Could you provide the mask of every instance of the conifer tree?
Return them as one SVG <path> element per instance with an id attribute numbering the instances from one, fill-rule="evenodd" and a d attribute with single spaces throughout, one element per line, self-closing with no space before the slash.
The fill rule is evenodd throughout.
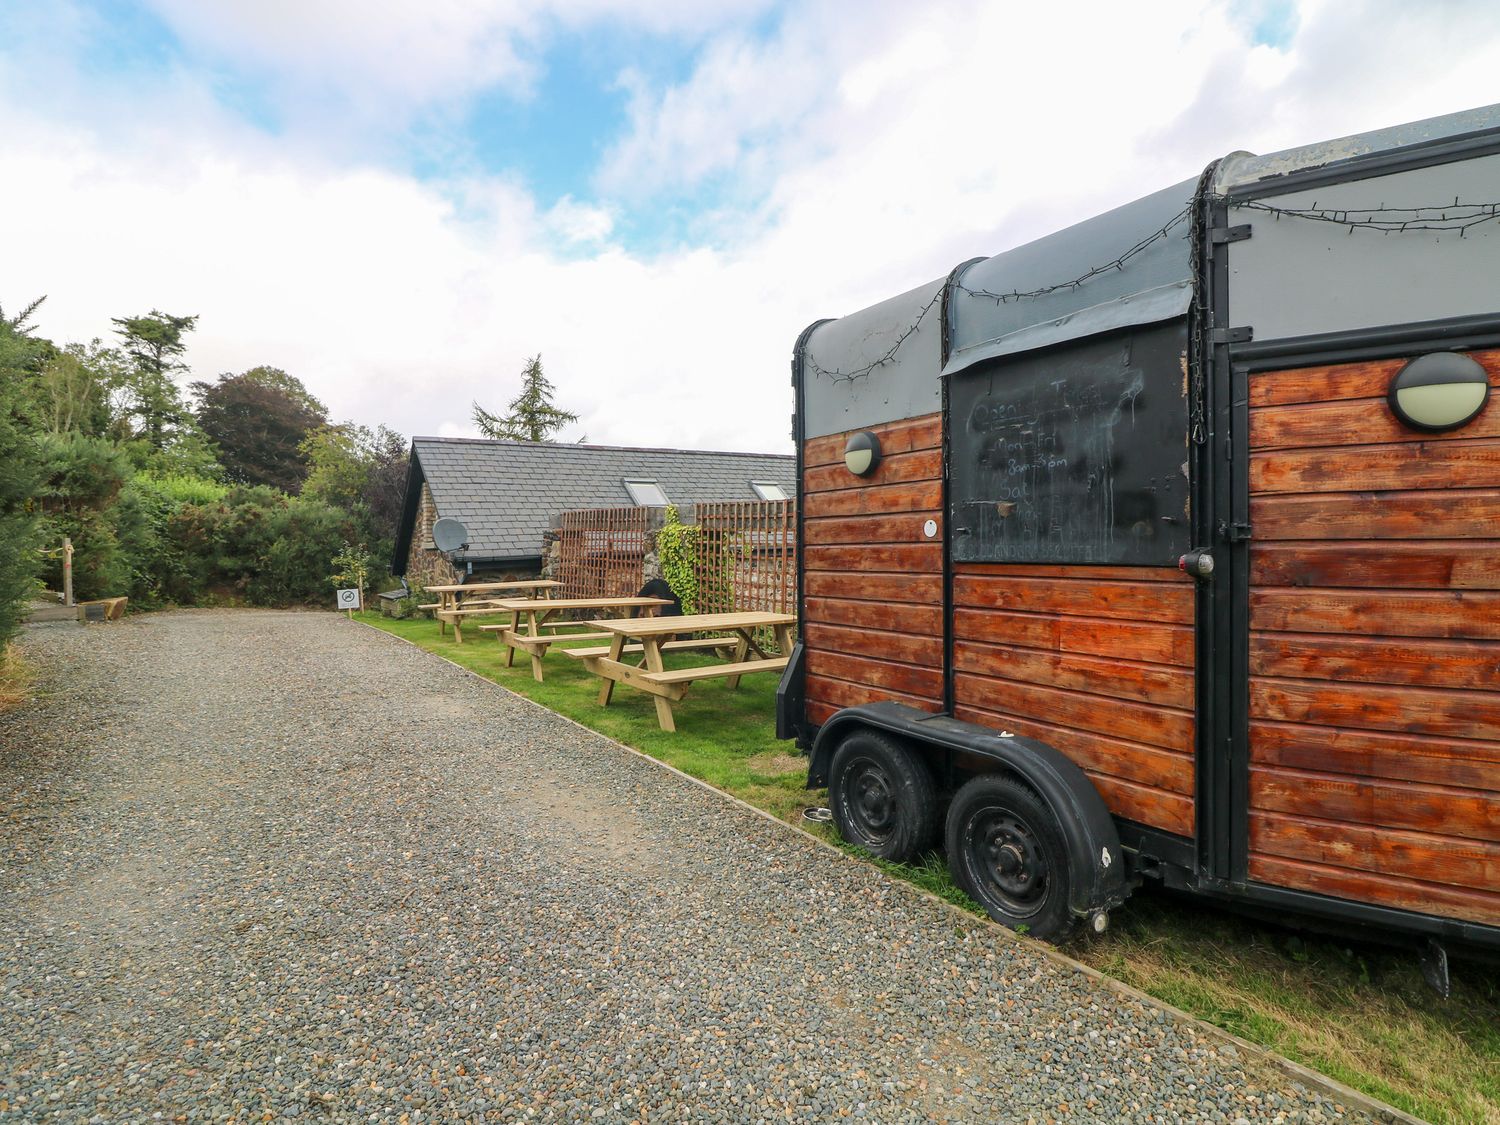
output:
<path id="1" fill-rule="evenodd" d="M 474 402 L 472 420 L 484 435 L 492 439 L 543 442 L 553 433 L 566 424 L 578 421 L 578 415 L 555 407 L 552 401 L 554 388 L 543 374 L 540 353 L 527 361 L 522 377 L 522 390 L 508 405 L 508 415 L 500 416 L 487 411 Z"/>

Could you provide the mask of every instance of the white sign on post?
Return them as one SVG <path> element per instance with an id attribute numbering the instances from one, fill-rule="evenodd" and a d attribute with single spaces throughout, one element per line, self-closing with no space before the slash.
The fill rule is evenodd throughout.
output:
<path id="1" fill-rule="evenodd" d="M 354 611 L 362 608 L 359 589 L 337 589 L 336 609 Z"/>

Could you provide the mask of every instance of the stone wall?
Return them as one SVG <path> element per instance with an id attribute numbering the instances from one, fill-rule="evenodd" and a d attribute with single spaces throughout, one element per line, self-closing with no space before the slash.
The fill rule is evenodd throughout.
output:
<path id="1" fill-rule="evenodd" d="M 461 574 L 435 546 L 432 537 L 432 528 L 438 516 L 429 487 L 423 482 L 407 560 L 407 581 L 412 587 L 451 584 L 459 581 Z"/>

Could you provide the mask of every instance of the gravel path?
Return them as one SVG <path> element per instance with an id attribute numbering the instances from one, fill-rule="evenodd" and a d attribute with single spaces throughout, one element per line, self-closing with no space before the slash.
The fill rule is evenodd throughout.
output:
<path id="1" fill-rule="evenodd" d="M 135 617 L 115 626 L 35 626 L 23 643 L 49 694 L 38 707 L 0 722 L 0 1119 L 89 1121 L 402 1120 L 906 1120 L 1227 1122 L 1364 1120 L 1168 1017 L 823 848 L 405 644 L 329 614 L 201 611 Z"/>

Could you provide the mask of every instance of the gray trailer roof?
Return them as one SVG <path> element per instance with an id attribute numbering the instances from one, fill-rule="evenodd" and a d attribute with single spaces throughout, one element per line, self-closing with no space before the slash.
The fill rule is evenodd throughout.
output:
<path id="1" fill-rule="evenodd" d="M 1262 155 L 1240 152 L 1232 153 L 1221 162 L 1216 174 L 1215 190 L 1224 193 L 1349 159 L 1373 155 L 1416 144 L 1428 143 L 1500 127 L 1500 103 Z"/>
<path id="2" fill-rule="evenodd" d="M 946 279 L 938 279 L 845 317 L 820 324 L 809 331 L 801 357 L 804 386 L 819 384 L 829 393 L 804 394 L 803 436 L 809 438 L 937 411 L 940 407 L 941 325 L 941 298 Z"/>
<path id="3" fill-rule="evenodd" d="M 1154 323 L 1187 314 L 1193 292 L 1189 210 L 1198 184 L 1195 178 L 1174 185 L 1061 231 L 957 269 L 945 303 L 942 282 L 933 282 L 808 331 L 802 353 L 804 437 L 812 437 L 938 410 L 938 379 L 988 359 L 1044 347 L 1118 328 Z M 1351 243 L 1332 256 L 1330 234 L 1348 238 L 1343 227 L 1309 233 L 1313 223 L 1284 222 L 1274 231 L 1267 216 L 1243 214 L 1252 197 L 1277 195 L 1321 179 L 1316 170 L 1326 168 L 1329 182 L 1360 181 L 1362 185 L 1277 198 L 1283 206 L 1362 207 L 1444 203 L 1438 185 L 1463 191 L 1466 201 L 1493 205 L 1500 176 L 1500 156 L 1470 161 L 1463 174 L 1439 172 L 1447 140 L 1500 129 L 1498 104 L 1260 156 L 1235 152 L 1219 163 L 1211 190 L 1234 197 L 1234 223 L 1258 221 L 1256 238 L 1236 246 L 1234 323 L 1254 323 L 1257 340 L 1383 322 L 1493 310 L 1491 248 L 1500 236 L 1500 225 L 1440 235 L 1446 246 L 1468 237 L 1440 266 L 1451 274 L 1430 283 L 1415 240 L 1401 251 L 1402 282 L 1393 287 L 1390 269 L 1374 272 L 1364 246 Z M 1433 169 L 1379 179 L 1381 155 L 1416 145 L 1430 146 Z M 1288 287 L 1314 276 L 1313 265 L 1337 257 L 1339 270 L 1317 273 L 1318 295 Z M 934 300 L 946 317 L 947 359 L 940 372 L 941 334 L 933 323 Z M 1346 311 L 1327 298 L 1333 284 L 1350 294 Z M 1397 260 L 1386 245 L 1386 266 Z"/>
<path id="4" fill-rule="evenodd" d="M 958 273 L 947 310 L 951 349 L 945 375 L 981 361 L 1131 325 L 1151 323 L 1185 314 L 1190 303 L 1192 270 L 1189 211 L 1197 181 L 1187 180 L 1054 234 L 971 265 Z"/>

